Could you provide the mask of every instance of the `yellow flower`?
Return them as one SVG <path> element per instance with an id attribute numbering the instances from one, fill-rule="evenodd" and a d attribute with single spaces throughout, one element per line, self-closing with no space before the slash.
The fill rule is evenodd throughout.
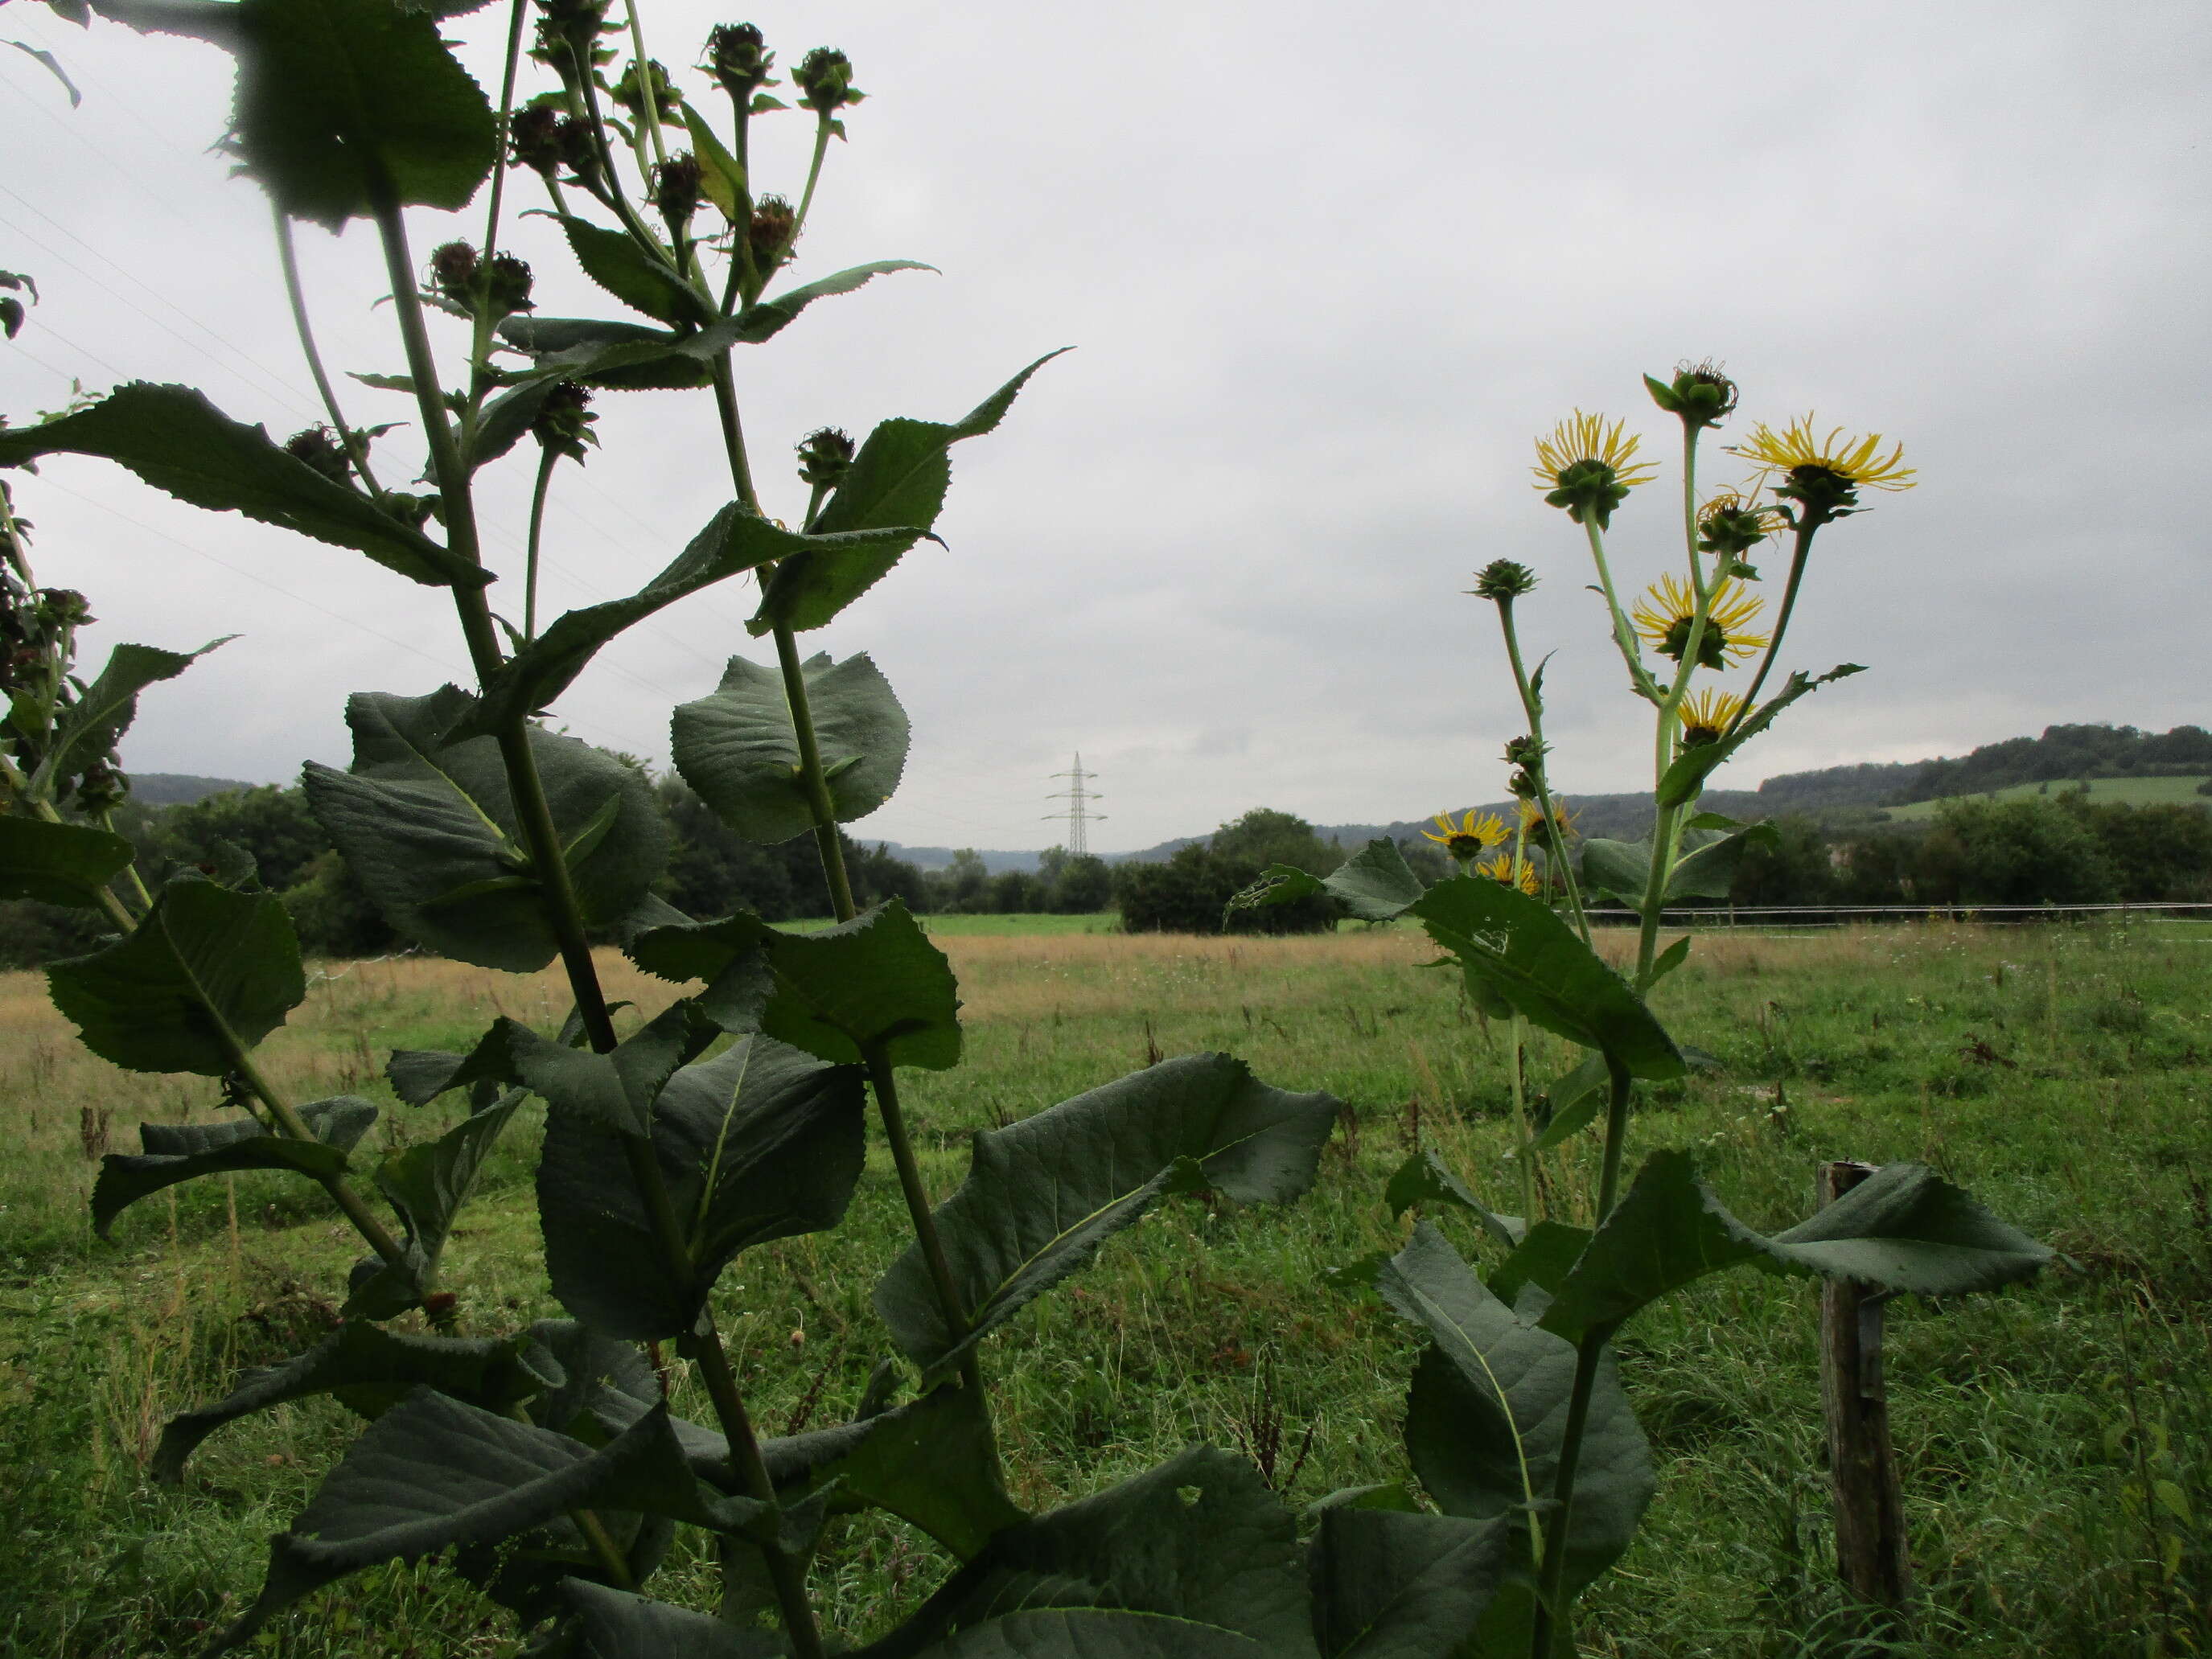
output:
<path id="1" fill-rule="evenodd" d="M 1549 849 L 1556 841 L 1563 842 L 1575 836 L 1574 816 L 1563 799 L 1553 799 L 1554 817 L 1547 822 L 1540 807 L 1534 802 L 1525 800 L 1521 803 L 1519 816 L 1520 832 L 1530 845 Z"/>
<path id="2" fill-rule="evenodd" d="M 1479 815 L 1471 808 L 1456 826 L 1449 812 L 1438 813 L 1433 820 L 1441 834 L 1423 830 L 1424 836 L 1443 847 L 1452 857 L 1463 862 L 1474 860 L 1486 850 L 1501 844 L 1508 835 L 1503 822 L 1494 814 Z"/>
<path id="3" fill-rule="evenodd" d="M 1698 644 L 1698 665 L 1718 670 L 1728 661 L 1743 662 L 1753 656 L 1768 643 L 1768 635 L 1748 631 L 1763 608 L 1763 600 L 1748 593 L 1735 578 L 1723 578 L 1712 588 L 1711 606 Z M 1694 591 L 1671 573 L 1637 600 L 1632 613 L 1639 635 L 1663 654 L 1679 662 L 1687 647 L 1695 605 Z"/>
<path id="4" fill-rule="evenodd" d="M 1705 503 L 1698 513 L 1699 549 L 1705 551 L 1726 551 L 1729 556 L 1738 556 L 1762 539 L 1788 526 L 1788 517 L 1780 508 L 1759 505 L 1755 500 L 1732 490 L 1720 492 Z"/>
<path id="5" fill-rule="evenodd" d="M 1833 428 L 1823 439 L 1814 437 L 1810 412 L 1778 434 L 1763 422 L 1756 425 L 1748 440 L 1732 452 L 1763 467 L 1793 473 L 1805 468 L 1826 472 L 1850 487 L 1901 490 L 1913 488 L 1917 471 L 1901 466 L 1902 446 L 1897 443 L 1887 457 L 1878 455 L 1881 434 L 1844 438 L 1843 427 Z"/>
<path id="6" fill-rule="evenodd" d="M 1540 878 L 1534 866 L 1523 860 L 1517 881 L 1514 874 L 1512 859 L 1500 853 L 1492 856 L 1476 866 L 1476 873 L 1510 886 L 1516 886 L 1525 894 L 1534 896 L 1540 892 Z"/>
<path id="7" fill-rule="evenodd" d="M 1547 503 L 1565 509 L 1575 523 L 1592 517 L 1601 529 L 1608 526 L 1610 514 L 1633 488 L 1656 477 L 1656 466 L 1634 460 L 1641 440 L 1636 435 L 1624 434 L 1625 422 L 1607 422 L 1602 416 L 1577 410 L 1547 436 L 1536 439 L 1536 487 L 1546 493 Z"/>
<path id="8" fill-rule="evenodd" d="M 1683 729 L 1683 744 L 1686 748 L 1699 747 L 1718 741 L 1746 707 L 1741 696 L 1723 693 L 1707 687 L 1694 693 L 1677 707 L 1676 714 Z"/>

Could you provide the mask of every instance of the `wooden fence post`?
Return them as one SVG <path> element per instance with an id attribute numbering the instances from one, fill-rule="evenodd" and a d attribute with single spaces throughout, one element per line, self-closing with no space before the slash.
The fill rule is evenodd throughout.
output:
<path id="1" fill-rule="evenodd" d="M 1845 1279 L 1825 1280 L 1821 1300 L 1820 1366 L 1839 1575 L 1862 1601 L 1903 1614 L 1912 1594 L 1899 1483 L 1889 1429 L 1882 1357 L 1884 1297 Z M 1873 1166 L 1851 1161 L 1820 1164 L 1817 1182 L 1822 1205 L 1832 1201 L 1875 1172 Z"/>

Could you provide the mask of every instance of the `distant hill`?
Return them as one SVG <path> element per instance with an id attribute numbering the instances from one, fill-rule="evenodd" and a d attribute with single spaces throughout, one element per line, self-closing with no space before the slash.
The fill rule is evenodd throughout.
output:
<path id="1" fill-rule="evenodd" d="M 134 773 L 131 775 L 131 796 L 140 804 L 149 807 L 191 804 L 222 791 L 250 789 L 258 786 L 241 781 L 161 773 Z"/>
<path id="2" fill-rule="evenodd" d="M 2054 796 L 2079 790 L 2098 805 L 2179 805 L 2212 809 L 2212 799 L 2200 791 L 2208 780 L 2202 776 L 2185 775 L 2100 778 L 2078 781 L 2063 780 L 2018 784 L 1969 796 L 1950 796 L 1893 807 L 1887 815 L 1895 822 L 1919 822 L 1932 819 L 1938 809 L 1953 799 L 1999 799 Z"/>

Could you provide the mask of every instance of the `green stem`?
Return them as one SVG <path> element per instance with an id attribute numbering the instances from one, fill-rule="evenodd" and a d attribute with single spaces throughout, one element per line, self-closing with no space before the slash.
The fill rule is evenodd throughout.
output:
<path id="1" fill-rule="evenodd" d="M 629 22 L 645 112 L 639 124 L 649 132 L 652 150 L 655 161 L 665 165 L 667 159 L 659 120 L 659 94 L 646 48 L 641 27 L 641 9 L 636 0 L 629 0 Z"/>
<path id="2" fill-rule="evenodd" d="M 1589 926 L 1572 860 L 1564 847 L 1551 844 L 1559 836 L 1559 818 L 1548 787 L 1545 763 L 1540 702 L 1524 668 L 1513 617 L 1511 597 L 1503 597 L 1496 601 L 1509 660 L 1536 755 L 1526 769 L 1535 786 L 1539 808 L 1546 814 L 1547 847 L 1551 861 L 1559 865 L 1574 922 L 1585 943 L 1589 940 Z"/>
<path id="3" fill-rule="evenodd" d="M 215 1010 L 204 1006 L 202 1010 L 232 1066 L 289 1138 L 313 1143 L 319 1139 L 299 1113 L 260 1070 L 247 1048 Z M 319 1179 L 326 1192 L 379 1256 L 397 1267 L 404 1263 L 402 1247 L 343 1174 Z"/>
<path id="4" fill-rule="evenodd" d="M 135 860 L 125 866 L 124 872 L 142 909 L 151 909 L 154 900 L 137 869 Z M 110 834 L 119 834 L 114 825 L 112 811 L 102 811 L 96 816 L 99 826 Z"/>
<path id="5" fill-rule="evenodd" d="M 10 757 L 0 752 L 0 782 L 3 782 L 17 807 L 49 823 L 64 823 L 63 817 L 51 802 L 32 798 L 27 779 Z M 137 923 L 127 908 L 109 887 L 104 884 L 94 890 L 100 908 L 121 932 L 127 934 L 134 931 Z M 138 890 L 144 892 L 143 883 Z"/>
<path id="6" fill-rule="evenodd" d="M 787 255 L 803 234 L 823 165 L 831 133 L 832 117 L 825 112 L 818 112 L 816 137 L 807 178 L 791 232 L 780 252 Z"/>
<path id="7" fill-rule="evenodd" d="M 588 1040 L 595 1052 L 610 1053 L 618 1041 L 592 957 L 579 903 L 522 715 L 517 715 L 496 734 L 517 822 Z M 481 564 L 471 492 L 441 399 L 398 205 L 388 189 L 380 192 L 376 211 L 420 409 L 430 441 L 434 471 L 447 508 L 448 544 L 453 552 Z M 729 1363 L 708 1310 L 685 1343 L 708 1388 L 738 1474 L 757 1500 L 773 1504 L 775 1495 Z M 623 1138 L 634 1184 L 647 1210 L 672 1283 L 689 1286 L 696 1272 L 666 1183 L 649 1142 Z M 818 1659 L 823 1651 L 801 1573 L 780 1550 L 763 1550 L 799 1659 Z M 481 684 L 502 665 L 488 604 L 481 586 L 454 586 L 453 595 Z"/>
<path id="8" fill-rule="evenodd" d="M 857 913 L 815 728 L 795 636 L 788 626 L 778 621 L 772 631 L 799 752 L 799 781 L 808 804 L 820 862 L 838 921 L 850 921 Z"/>
<path id="9" fill-rule="evenodd" d="M 1571 1623 L 1565 1601 L 1565 1579 L 1577 1475 L 1597 1372 L 1614 1327 L 1609 1324 L 1590 1329 L 1577 1346 L 1576 1369 L 1553 1484 L 1554 1511 L 1548 1523 L 1549 1541 L 1540 1565 L 1538 1601 L 1532 1632 L 1530 1659 L 1553 1659 L 1557 1632 L 1565 1632 L 1571 1644 Z M 1601 1184 L 1595 1224 L 1601 1226 L 1617 1204 L 1632 1085 L 1626 1068 L 1607 1054 L 1609 1091 Z"/>
<path id="10" fill-rule="evenodd" d="M 878 1043 L 863 1048 L 864 1057 L 909 1213 L 951 1339 L 956 1342 L 965 1338 L 970 1328 L 947 1255 L 939 1235 L 897 1095 L 895 1072 L 884 1045 Z M 961 1374 L 967 1387 L 980 1388 L 980 1365 L 972 1349 L 962 1362 Z"/>
<path id="11" fill-rule="evenodd" d="M 1527 1107 L 1523 1069 L 1523 1054 L 1527 1031 L 1527 1021 L 1516 1008 L 1511 1018 L 1510 1030 L 1509 1066 L 1513 1107 L 1521 1139 L 1516 1157 L 1524 1225 L 1534 1227 L 1535 1223 L 1534 1131 Z"/>
<path id="12" fill-rule="evenodd" d="M 1643 663 L 1630 624 L 1618 601 L 1604 549 L 1602 535 L 1594 516 L 1586 514 L 1583 521 L 1586 538 L 1600 577 L 1601 587 L 1613 625 L 1615 643 L 1631 674 L 1632 687 L 1638 694 L 1655 702 L 1660 698 L 1655 684 Z"/>
<path id="13" fill-rule="evenodd" d="M 281 208 L 272 207 L 281 267 L 297 336 L 312 377 L 331 422 L 356 471 L 372 497 L 381 501 L 386 496 L 371 470 L 366 441 L 345 419 L 314 338 L 307 307 L 289 218 Z"/>
<path id="14" fill-rule="evenodd" d="M 492 172 L 481 264 L 485 276 L 476 303 L 471 362 L 471 384 L 468 404 L 464 417 L 464 439 L 472 444 L 475 425 L 489 380 L 489 349 L 494 321 L 491 313 L 489 274 L 497 244 L 506 178 L 509 163 L 509 131 L 527 0 L 513 0 L 496 126 L 496 157 Z"/>
<path id="15" fill-rule="evenodd" d="M 534 641 L 537 635 L 536 623 L 543 523 L 551 476 L 559 458 L 558 452 L 550 446 L 543 447 L 537 473 L 528 522 L 523 635 L 526 641 Z"/>
<path id="16" fill-rule="evenodd" d="M 1724 737 L 1732 733 L 1753 709 L 1778 654 L 1797 598 L 1814 537 L 1822 521 L 1813 517 L 1809 509 L 1803 509 L 1796 530 L 1791 563 L 1772 635 L 1753 683 Z"/>

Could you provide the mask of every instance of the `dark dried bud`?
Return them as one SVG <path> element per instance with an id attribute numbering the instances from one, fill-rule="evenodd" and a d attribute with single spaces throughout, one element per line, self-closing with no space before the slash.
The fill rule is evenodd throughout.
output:
<path id="1" fill-rule="evenodd" d="M 75 792 L 75 805 L 87 814 L 97 817 L 110 811 L 124 802 L 129 793 L 128 781 L 112 756 L 93 762 L 81 776 Z"/>
<path id="2" fill-rule="evenodd" d="M 765 49 L 762 30 L 749 22 L 716 27 L 709 33 L 703 67 L 733 100 L 743 105 L 755 90 L 769 82 L 775 55 Z"/>
<path id="3" fill-rule="evenodd" d="M 558 108 L 550 102 L 532 104 L 514 112 L 509 127 L 512 157 L 517 165 L 528 167 L 549 179 L 556 176 L 566 161 L 560 130 L 565 120 Z"/>
<path id="4" fill-rule="evenodd" d="M 597 46 L 598 37 L 608 28 L 605 19 L 610 0 L 537 0 L 541 16 L 532 56 L 551 67 L 570 85 L 599 63 L 611 61 L 612 53 Z"/>
<path id="5" fill-rule="evenodd" d="M 1534 800 L 1541 793 L 1533 773 L 1525 769 L 1516 770 L 1510 776 L 1508 784 L 1509 791 L 1515 798 L 1523 800 Z"/>
<path id="6" fill-rule="evenodd" d="M 656 60 L 649 60 L 641 76 L 638 63 L 631 62 L 609 95 L 636 121 L 645 120 L 646 87 L 648 82 L 653 91 L 656 118 L 664 124 L 682 125 L 681 97 L 672 86 L 667 70 Z"/>
<path id="7" fill-rule="evenodd" d="M 493 257 L 486 280 L 487 295 L 495 317 L 503 317 L 533 308 L 532 296 L 533 275 L 529 264 L 518 257 L 502 252 Z"/>
<path id="8" fill-rule="evenodd" d="M 808 52 L 792 76 L 802 105 L 826 116 L 840 108 L 863 100 L 865 94 L 852 85 L 852 64 L 842 52 L 830 47 L 818 47 Z"/>
<path id="9" fill-rule="evenodd" d="M 796 447 L 799 459 L 799 475 L 802 481 L 816 488 L 835 487 L 848 471 L 856 448 L 851 437 L 840 428 L 826 427 L 811 434 Z"/>
<path id="10" fill-rule="evenodd" d="M 653 175 L 653 201 L 673 233 L 680 233 L 696 209 L 700 198 L 703 175 L 702 165 L 691 153 L 679 153 L 655 167 Z"/>
<path id="11" fill-rule="evenodd" d="M 1716 426 L 1736 407 L 1740 389 L 1714 362 L 1709 361 L 1697 364 L 1680 363 L 1671 381 L 1662 382 L 1650 375 L 1644 377 L 1648 390 L 1659 408 L 1676 415 L 1692 429 Z"/>
<path id="12" fill-rule="evenodd" d="M 471 243 L 458 240 L 441 245 L 434 251 L 430 258 L 431 286 L 447 298 L 464 303 L 472 302 L 480 268 L 479 254 Z"/>
<path id="13" fill-rule="evenodd" d="M 90 611 L 88 599 L 76 590 L 46 588 L 40 591 L 38 599 L 41 613 L 49 626 L 56 629 L 82 627 L 92 623 L 97 620 Z"/>
<path id="14" fill-rule="evenodd" d="M 1529 593 L 1535 585 L 1535 578 L 1528 568 L 1514 561 L 1502 559 L 1492 562 L 1477 574 L 1477 586 L 1472 591 L 1476 596 L 1494 601 L 1507 602 Z"/>
<path id="15" fill-rule="evenodd" d="M 588 389 L 574 381 L 558 382 L 547 393 L 530 428 L 540 444 L 549 450 L 581 463 L 586 447 L 599 441 L 591 428 L 598 417 L 587 410 L 592 397 Z"/>
<path id="16" fill-rule="evenodd" d="M 1510 766 L 1535 768 L 1540 767 L 1541 759 L 1547 747 L 1531 736 L 1524 735 L 1509 740 L 1504 748 L 1504 758 Z"/>
<path id="17" fill-rule="evenodd" d="M 748 242 L 756 271 L 763 276 L 788 258 L 790 244 L 797 224 L 793 204 L 779 195 L 763 196 L 755 204 L 748 231 Z"/>
<path id="18" fill-rule="evenodd" d="M 328 426 L 319 424 L 293 434 L 283 446 L 286 453 L 334 483 L 347 483 L 350 478 L 350 464 L 345 451 Z"/>

